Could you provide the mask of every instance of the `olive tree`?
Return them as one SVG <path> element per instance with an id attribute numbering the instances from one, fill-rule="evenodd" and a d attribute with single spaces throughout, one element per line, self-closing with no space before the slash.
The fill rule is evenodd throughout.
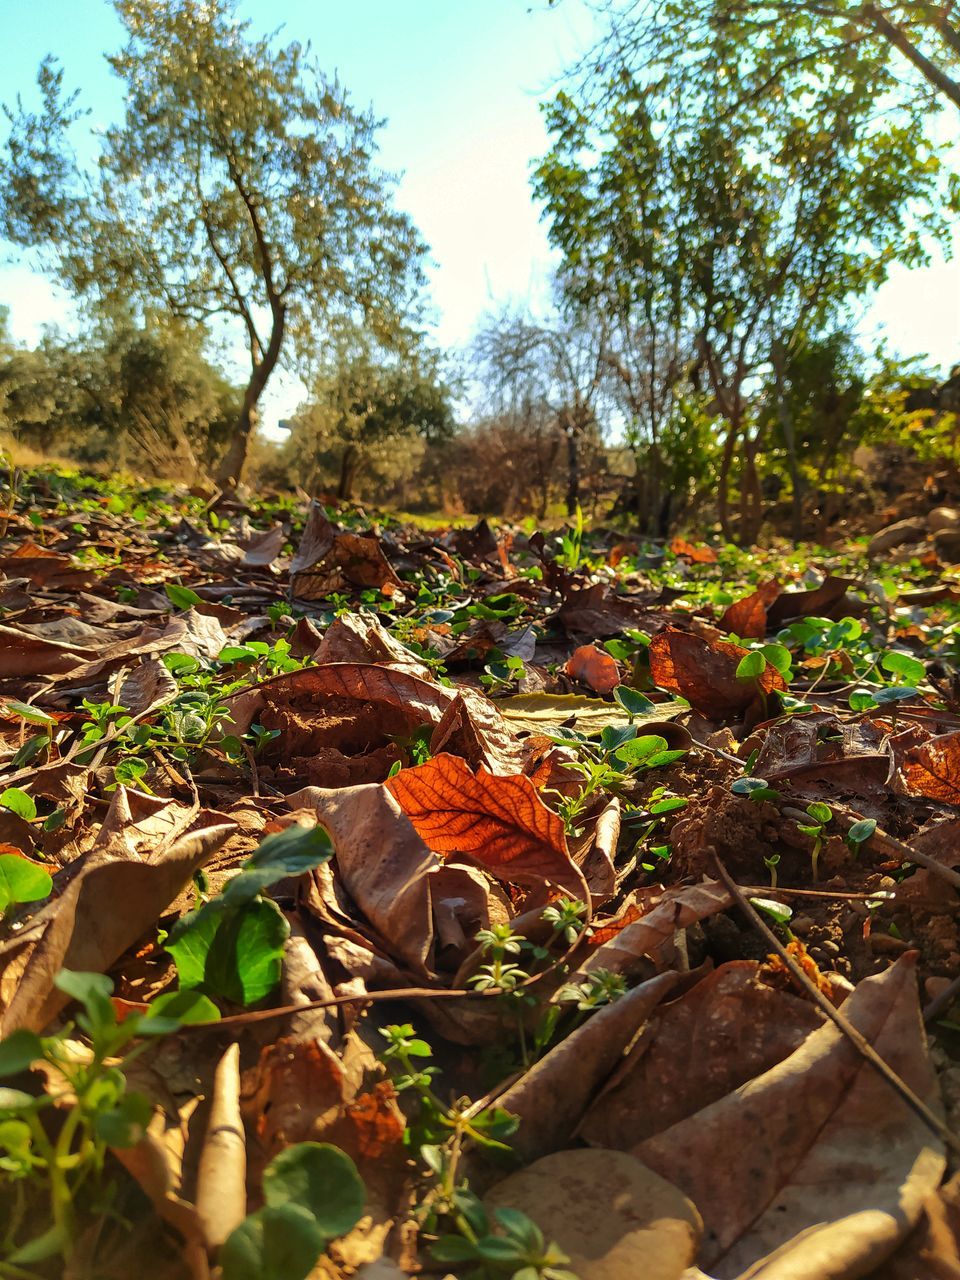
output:
<path id="1" fill-rule="evenodd" d="M 392 182 L 374 163 L 378 122 L 370 111 L 357 111 L 338 82 L 325 77 L 304 47 L 254 36 L 230 0 L 113 0 L 128 42 L 108 63 L 124 85 L 124 119 L 95 136 L 96 162 L 84 167 L 70 141 L 80 118 L 76 96 L 63 93 L 63 71 L 48 59 L 39 69 L 40 108 L 29 112 L 20 100 L 7 110 L 11 128 L 5 155 L 0 160 L 0 230 L 15 243 L 37 251 L 41 265 L 68 290 L 113 306 L 131 297 L 192 324 L 231 324 L 248 353 L 248 374 L 230 443 L 221 461 L 219 479 L 228 486 L 240 479 L 261 395 L 279 364 L 306 356 L 331 323 L 362 320 L 385 343 L 402 343 L 415 310 L 424 249 L 412 224 L 392 203 Z"/>

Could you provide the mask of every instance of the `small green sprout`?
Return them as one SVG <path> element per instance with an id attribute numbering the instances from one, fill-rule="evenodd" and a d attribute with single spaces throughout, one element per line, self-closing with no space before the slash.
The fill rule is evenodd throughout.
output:
<path id="1" fill-rule="evenodd" d="M 806 812 L 813 821 L 809 824 L 798 824 L 798 828 L 802 833 L 811 837 L 814 842 L 811 852 L 811 862 L 812 878 L 815 883 L 818 879 L 818 863 L 824 840 L 824 833 L 826 825 L 831 821 L 833 814 L 829 806 L 821 802 L 812 802 L 807 808 Z"/>

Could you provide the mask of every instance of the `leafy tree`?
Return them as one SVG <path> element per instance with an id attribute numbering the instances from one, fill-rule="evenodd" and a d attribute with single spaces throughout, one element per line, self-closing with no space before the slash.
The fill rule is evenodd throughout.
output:
<path id="1" fill-rule="evenodd" d="M 556 143 L 537 174 L 555 242 L 563 254 L 561 277 L 567 297 L 582 304 L 585 254 L 577 244 L 577 225 L 587 244 L 599 245 L 587 269 L 605 283 L 590 295 L 609 314 L 626 298 L 650 299 L 669 319 L 679 353 L 690 338 L 694 358 L 683 372 L 695 392 L 708 387 L 725 427 L 716 497 L 725 535 L 734 533 L 729 486 L 739 469 L 738 536 L 747 543 L 756 537 L 763 511 L 758 462 L 770 416 L 757 411 L 760 398 L 781 394 L 784 370 L 794 347 L 830 330 L 851 300 L 882 280 L 891 261 L 915 263 L 925 259 L 921 230 L 944 231 L 943 219 L 921 212 L 937 181 L 939 158 L 920 133 L 878 117 L 872 78 L 866 75 L 855 51 L 817 70 L 817 95 L 809 93 L 807 66 L 783 71 L 776 102 L 760 97 L 766 65 L 763 52 L 744 47 L 724 16 L 727 1 L 692 7 L 668 0 L 663 6 L 631 8 L 644 38 L 621 42 L 628 60 L 603 67 L 603 78 L 589 82 L 578 108 L 559 98 L 550 111 Z M 795 449 L 787 442 L 794 486 L 802 487 Z M 635 210 L 640 185 L 651 193 L 645 209 Z M 631 62 L 641 48 L 649 59 L 642 67 Z"/>
<path id="2" fill-rule="evenodd" d="M 292 425 L 292 448 L 316 454 L 332 448 L 340 452 L 338 499 L 351 500 L 358 477 L 375 449 L 387 442 L 399 442 L 405 437 L 419 437 L 434 445 L 451 438 L 454 427 L 450 388 L 445 380 L 437 354 L 423 348 L 396 361 L 363 338 L 351 341 L 349 349 L 340 348 L 335 363 L 319 371 L 314 380 L 310 402 L 297 414 Z"/>
<path id="3" fill-rule="evenodd" d="M 233 484 L 240 478 L 261 395 L 281 359 L 295 360 L 314 347 L 314 330 L 359 317 L 385 342 L 402 340 L 421 279 L 422 244 L 409 220 L 391 203 L 391 183 L 373 164 L 377 122 L 371 113 L 353 109 L 339 84 L 325 78 L 299 43 L 277 49 L 236 18 L 234 0 L 173 0 L 159 5 L 113 0 L 129 41 L 108 63 L 125 84 L 125 119 L 99 135 L 97 164 L 82 169 L 67 136 L 79 117 L 75 96 L 63 95 L 62 71 L 47 59 L 39 70 L 42 107 L 32 114 L 19 103 L 7 112 L 12 125 L 5 159 L 0 164 L 0 227 L 14 243 L 37 249 L 42 265 L 69 290 L 117 306 L 131 297 L 187 323 L 225 322 L 239 327 L 249 355 L 249 373 L 230 442 L 220 468 L 221 483 Z"/>

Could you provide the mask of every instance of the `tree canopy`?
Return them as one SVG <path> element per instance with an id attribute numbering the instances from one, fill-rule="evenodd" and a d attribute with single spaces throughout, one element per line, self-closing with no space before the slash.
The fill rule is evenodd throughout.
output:
<path id="1" fill-rule="evenodd" d="M 412 223 L 392 202 L 392 182 L 374 163 L 378 122 L 370 111 L 356 110 L 339 83 L 326 77 L 298 42 L 277 49 L 271 39 L 254 37 L 230 0 L 171 0 L 161 4 L 114 0 L 129 40 L 108 62 L 124 84 L 125 117 L 97 138 L 99 152 L 93 165 L 82 166 L 70 139 L 80 117 L 76 95 L 64 94 L 62 70 L 48 59 L 39 70 L 41 107 L 31 112 L 20 102 L 7 110 L 11 128 L 6 155 L 0 162 L 0 228 L 13 242 L 35 249 L 44 268 L 73 293 L 111 304 L 133 298 L 195 324 L 231 323 L 248 351 L 249 372 L 231 441 L 219 469 L 222 482 L 235 483 L 242 471 L 258 402 L 280 359 L 307 358 L 333 327 L 362 320 L 383 344 L 404 344 L 416 336 L 423 245 Z"/>

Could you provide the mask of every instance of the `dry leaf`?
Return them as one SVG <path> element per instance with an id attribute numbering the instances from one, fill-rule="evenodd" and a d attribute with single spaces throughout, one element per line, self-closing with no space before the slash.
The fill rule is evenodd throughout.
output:
<path id="1" fill-rule="evenodd" d="M 736 669 L 748 650 L 723 641 L 710 640 L 669 626 L 653 638 L 649 647 L 651 680 L 658 687 L 678 693 L 703 715 L 720 720 L 739 717 L 757 698 L 757 686 L 765 694 L 786 690 L 787 686 L 781 674 L 768 663 L 758 680 L 737 678 Z"/>
<path id="2" fill-rule="evenodd" d="M 608 653 L 591 644 L 578 647 L 567 662 L 565 668 L 566 672 L 571 678 L 588 685 L 595 691 L 601 693 L 610 693 L 621 682 L 617 663 Z"/>
<path id="3" fill-rule="evenodd" d="M 730 1280 L 743 1274 L 779 1280 L 839 1280 L 864 1275 L 887 1256 L 920 1217 L 924 1197 L 938 1185 L 945 1165 L 942 1145 L 832 1023 L 827 1023 L 788 1058 L 741 1088 L 633 1148 L 633 1153 L 685 1191 L 701 1210 L 705 1225 L 704 1245 L 697 1262 L 719 1280 Z M 884 974 L 864 980 L 844 1004 L 844 1013 L 920 1098 L 936 1106 L 937 1084 L 928 1056 L 920 1015 L 913 958 L 903 957 Z"/>
<path id="4" fill-rule="evenodd" d="M 906 751 L 900 773 L 908 793 L 951 804 L 960 804 L 960 731 L 936 737 Z"/>
<path id="5" fill-rule="evenodd" d="M 483 1200 L 487 1209 L 512 1208 L 527 1214 L 540 1228 L 548 1244 L 554 1242 L 569 1256 L 571 1271 L 582 1280 L 679 1280 L 693 1261 L 702 1225 L 695 1206 L 676 1188 L 636 1160 L 616 1151 L 567 1150 L 548 1155 L 496 1185 Z"/>
<path id="6" fill-rule="evenodd" d="M 569 857 L 562 819 L 544 804 L 530 779 L 520 774 L 512 777 L 495 776 L 481 767 L 475 776 L 463 760 L 444 753 L 420 766 L 402 771 L 385 784 L 428 846 L 442 855 L 465 855 L 502 880 L 519 883 L 546 879 L 586 900 L 588 892 L 581 873 Z"/>
<path id="7" fill-rule="evenodd" d="M 716 563 L 718 559 L 717 551 L 704 544 L 693 544 L 680 537 L 674 537 L 668 546 L 672 553 L 693 563 Z"/>
<path id="8" fill-rule="evenodd" d="M 724 613 L 719 624 L 721 630 L 746 638 L 762 639 L 767 634 L 767 616 L 769 606 L 777 599 L 781 590 L 779 583 L 775 579 L 760 584 L 754 592 L 729 606 Z"/>
<path id="9" fill-rule="evenodd" d="M 7 964 L 23 968 L 2 1020 L 3 1036 L 23 1027 L 40 1032 L 69 1000 L 52 983 L 61 969 L 104 972 L 145 933 L 155 928 L 157 919 L 190 881 L 193 875 L 236 829 L 236 824 L 209 812 L 198 815 L 212 824 L 183 835 L 158 862 L 106 861 L 83 869 L 54 904 L 39 941 L 32 945 L 25 963 L 19 955 Z M 8 988 L 8 973 L 3 972 L 3 990 Z"/>

